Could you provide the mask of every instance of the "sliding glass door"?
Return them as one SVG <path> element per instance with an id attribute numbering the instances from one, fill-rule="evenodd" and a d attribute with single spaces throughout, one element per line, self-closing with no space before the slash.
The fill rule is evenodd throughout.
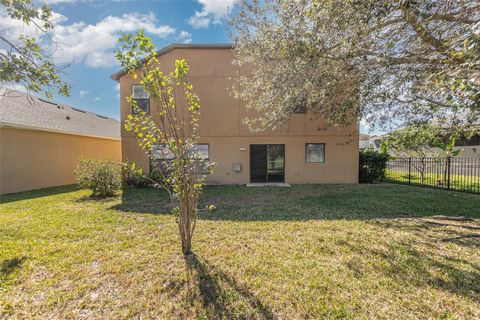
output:
<path id="1" fill-rule="evenodd" d="M 285 172 L 285 145 L 281 144 L 255 144 L 250 146 L 250 182 L 284 182 Z"/>

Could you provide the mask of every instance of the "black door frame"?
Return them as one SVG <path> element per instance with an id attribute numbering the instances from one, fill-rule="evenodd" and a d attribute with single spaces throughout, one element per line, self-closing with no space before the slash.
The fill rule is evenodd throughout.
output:
<path id="1" fill-rule="evenodd" d="M 285 144 L 250 144 L 249 153 L 250 151 L 250 183 L 281 183 L 285 182 L 285 161 L 286 163 L 285 154 Z M 283 179 L 280 181 L 269 181 L 268 176 L 268 146 L 270 146 L 271 145 L 282 146 L 283 152 Z M 253 163 L 254 159 L 252 152 L 252 149 L 256 147 L 260 147 L 261 146 L 265 146 L 266 150 L 264 151 L 266 152 L 265 159 L 265 179 L 262 181 L 258 181 L 258 179 L 252 179 L 253 177 L 253 173 L 252 171 L 254 167 Z M 256 181 L 251 181 L 254 180 Z"/>

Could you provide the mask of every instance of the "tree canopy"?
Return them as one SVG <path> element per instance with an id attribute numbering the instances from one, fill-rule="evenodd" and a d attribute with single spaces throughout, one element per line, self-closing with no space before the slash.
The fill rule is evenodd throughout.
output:
<path id="1" fill-rule="evenodd" d="M 423 158 L 433 153 L 432 149 L 436 146 L 434 145 L 443 138 L 441 134 L 441 128 L 428 124 L 418 125 L 420 124 L 415 124 L 394 131 L 390 133 L 383 143 L 387 143 L 388 149 L 396 154 L 400 154 L 404 153 L 416 157 Z"/>
<path id="2" fill-rule="evenodd" d="M 9 36 L 8 32 L 0 34 L 0 85 L 11 84 L 19 84 L 29 91 L 36 92 L 44 92 L 47 97 L 51 97 L 54 92 L 65 95 L 69 95 L 69 85 L 61 79 L 60 75 L 63 67 L 56 65 L 52 56 L 52 52 L 56 44 L 48 33 L 53 29 L 52 16 L 52 12 L 46 4 L 38 8 L 34 5 L 32 0 L 0 0 L 1 4 L 10 18 L 21 21 L 26 25 L 32 25 L 42 39 L 39 39 L 31 35 L 20 35 L 19 37 Z"/>
<path id="3" fill-rule="evenodd" d="M 273 127 L 286 121 L 299 105 L 306 107 L 310 114 L 323 116 L 330 125 L 352 123 L 352 113 L 369 124 L 384 127 L 392 123 L 403 124 L 427 122 L 432 119 L 463 120 L 456 125 L 470 126 L 478 123 L 480 116 L 480 3 L 475 0 L 456 1 L 446 0 L 417 1 L 413 0 L 344 0 L 270 0 L 266 1 L 240 0 L 238 12 L 231 21 L 231 34 L 234 40 L 235 61 L 238 65 L 253 64 L 251 74 L 238 77 L 234 86 L 235 95 L 245 101 L 248 107 L 260 111 L 259 116 L 246 121 L 252 126 Z"/>

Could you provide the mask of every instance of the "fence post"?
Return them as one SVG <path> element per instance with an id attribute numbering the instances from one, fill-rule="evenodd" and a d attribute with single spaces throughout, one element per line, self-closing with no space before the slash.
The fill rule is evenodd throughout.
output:
<path id="1" fill-rule="evenodd" d="M 411 157 L 409 157 L 408 166 L 408 184 L 411 184 Z"/>
<path id="2" fill-rule="evenodd" d="M 447 156 L 447 189 L 450 189 L 450 177 L 451 167 L 450 169 L 451 165 L 451 157 L 449 156 Z"/>

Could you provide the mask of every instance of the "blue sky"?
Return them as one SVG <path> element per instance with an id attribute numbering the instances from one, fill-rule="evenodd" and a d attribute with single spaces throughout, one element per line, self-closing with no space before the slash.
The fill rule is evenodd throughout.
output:
<path id="1" fill-rule="evenodd" d="M 119 119 L 119 99 L 117 83 L 110 79 L 110 75 L 119 69 L 113 54 L 117 38 L 124 32 L 134 32 L 142 28 L 151 36 L 157 48 L 173 43 L 226 43 L 230 42 L 226 32 L 226 22 L 236 0 L 187 0 L 123 1 L 63 0 L 46 0 L 54 12 L 55 24 L 53 34 L 60 47 L 54 52 L 58 63 L 71 65 L 65 70 L 65 79 L 71 84 L 71 97 L 55 96 L 53 100 L 113 117 Z M 9 21 L 4 12 L 0 12 L 0 31 L 15 34 L 35 32 L 15 21 Z"/>

